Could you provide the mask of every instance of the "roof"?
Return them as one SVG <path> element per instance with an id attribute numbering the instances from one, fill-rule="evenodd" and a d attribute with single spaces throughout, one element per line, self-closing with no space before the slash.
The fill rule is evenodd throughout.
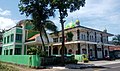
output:
<path id="1" fill-rule="evenodd" d="M 29 40 L 33 40 L 37 37 L 41 35 L 39 34 L 37 34 L 28 39 Z"/>
<path id="2" fill-rule="evenodd" d="M 66 31 L 72 29 L 79 28 L 83 28 L 95 31 L 108 34 L 111 36 L 115 36 L 112 34 L 108 33 L 98 30 L 86 27 L 79 25 L 80 26 L 76 26 L 72 28 L 64 29 L 64 31 Z M 59 31 L 57 32 L 59 32 L 63 31 L 61 30 Z M 53 34 L 52 32 L 51 34 Z"/>
<path id="3" fill-rule="evenodd" d="M 110 51 L 116 50 L 120 50 L 120 46 L 111 46 L 109 47 Z"/>

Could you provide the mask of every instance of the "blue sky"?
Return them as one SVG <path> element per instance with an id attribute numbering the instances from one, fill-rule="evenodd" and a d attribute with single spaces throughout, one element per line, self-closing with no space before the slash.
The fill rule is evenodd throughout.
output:
<path id="1" fill-rule="evenodd" d="M 85 7 L 80 8 L 82 9 L 76 11 L 72 13 L 69 13 L 69 16 L 65 19 L 67 20 L 66 23 L 70 22 L 71 21 L 76 21 L 74 20 L 78 19 L 80 20 L 80 24 L 84 26 L 100 30 L 102 31 L 103 30 L 106 28 L 107 29 L 109 33 L 116 34 L 120 34 L 120 0 L 86 0 L 86 2 Z M 0 29 L 9 28 L 15 25 L 15 23 L 21 20 L 26 18 L 25 15 L 20 15 L 20 13 L 18 7 L 19 0 L 0 0 Z M 59 19 L 59 15 L 55 15 L 57 16 L 53 19 L 50 19 L 56 23 L 58 27 L 59 26 L 60 26 Z M 62 28 L 58 28 L 60 29 Z"/>

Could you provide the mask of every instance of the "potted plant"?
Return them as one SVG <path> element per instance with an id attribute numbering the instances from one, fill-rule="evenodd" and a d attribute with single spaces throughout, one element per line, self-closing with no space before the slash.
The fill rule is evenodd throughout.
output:
<path id="1" fill-rule="evenodd" d="M 83 59 L 84 63 L 88 63 L 89 61 L 89 60 L 86 54 L 83 54 Z"/>

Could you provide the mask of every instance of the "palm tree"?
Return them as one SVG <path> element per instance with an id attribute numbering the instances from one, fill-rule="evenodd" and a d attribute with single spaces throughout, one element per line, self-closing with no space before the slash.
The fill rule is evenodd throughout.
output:
<path id="1" fill-rule="evenodd" d="M 48 45 L 49 43 L 49 39 L 46 31 L 48 30 L 55 33 L 57 32 L 57 26 L 54 24 L 55 23 L 49 20 L 47 20 L 44 22 L 45 23 L 41 25 L 43 26 L 40 30 L 39 26 L 37 26 L 33 23 L 38 23 L 34 21 L 36 20 L 34 19 L 30 20 L 32 19 L 25 19 L 27 20 L 22 20 L 18 23 L 23 23 L 25 25 L 31 25 L 32 26 L 33 24 L 33 28 L 28 29 L 31 30 L 36 31 L 40 31 L 40 36 L 42 43 L 42 44 L 44 47 L 44 52 L 45 50 L 45 46 L 44 41 L 42 35 L 44 35 L 47 40 Z M 19 25 L 20 24 L 16 25 L 19 26 Z"/>
<path id="2" fill-rule="evenodd" d="M 46 29 L 53 31 L 56 31 L 57 29 L 57 28 L 53 22 L 49 20 L 48 20 L 50 16 L 54 16 L 54 11 L 49 5 L 49 0 L 20 0 L 20 3 L 18 4 L 19 8 L 19 12 L 20 10 L 21 14 L 25 14 L 27 17 L 30 16 L 32 17 L 32 22 L 34 26 L 34 29 L 38 31 L 39 31 L 41 40 L 42 42 L 43 48 L 44 46 L 44 52 L 45 50 L 45 46 L 44 41 L 42 37 L 43 33 L 45 35 L 47 39 L 48 39 L 46 31 Z M 49 24 L 50 27 L 48 27 Z M 49 39 L 48 42 L 49 44 Z M 53 28 L 50 28 L 51 27 Z"/>

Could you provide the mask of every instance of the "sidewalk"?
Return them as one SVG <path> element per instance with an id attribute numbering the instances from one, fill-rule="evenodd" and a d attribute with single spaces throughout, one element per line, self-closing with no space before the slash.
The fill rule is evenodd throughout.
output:
<path id="1" fill-rule="evenodd" d="M 94 64 L 95 66 L 99 66 L 112 64 L 120 63 L 120 59 L 116 59 L 118 60 L 112 61 L 103 60 L 99 61 L 91 61 L 88 63 L 78 62 L 78 64 L 82 64 L 80 63 L 85 64 Z"/>

